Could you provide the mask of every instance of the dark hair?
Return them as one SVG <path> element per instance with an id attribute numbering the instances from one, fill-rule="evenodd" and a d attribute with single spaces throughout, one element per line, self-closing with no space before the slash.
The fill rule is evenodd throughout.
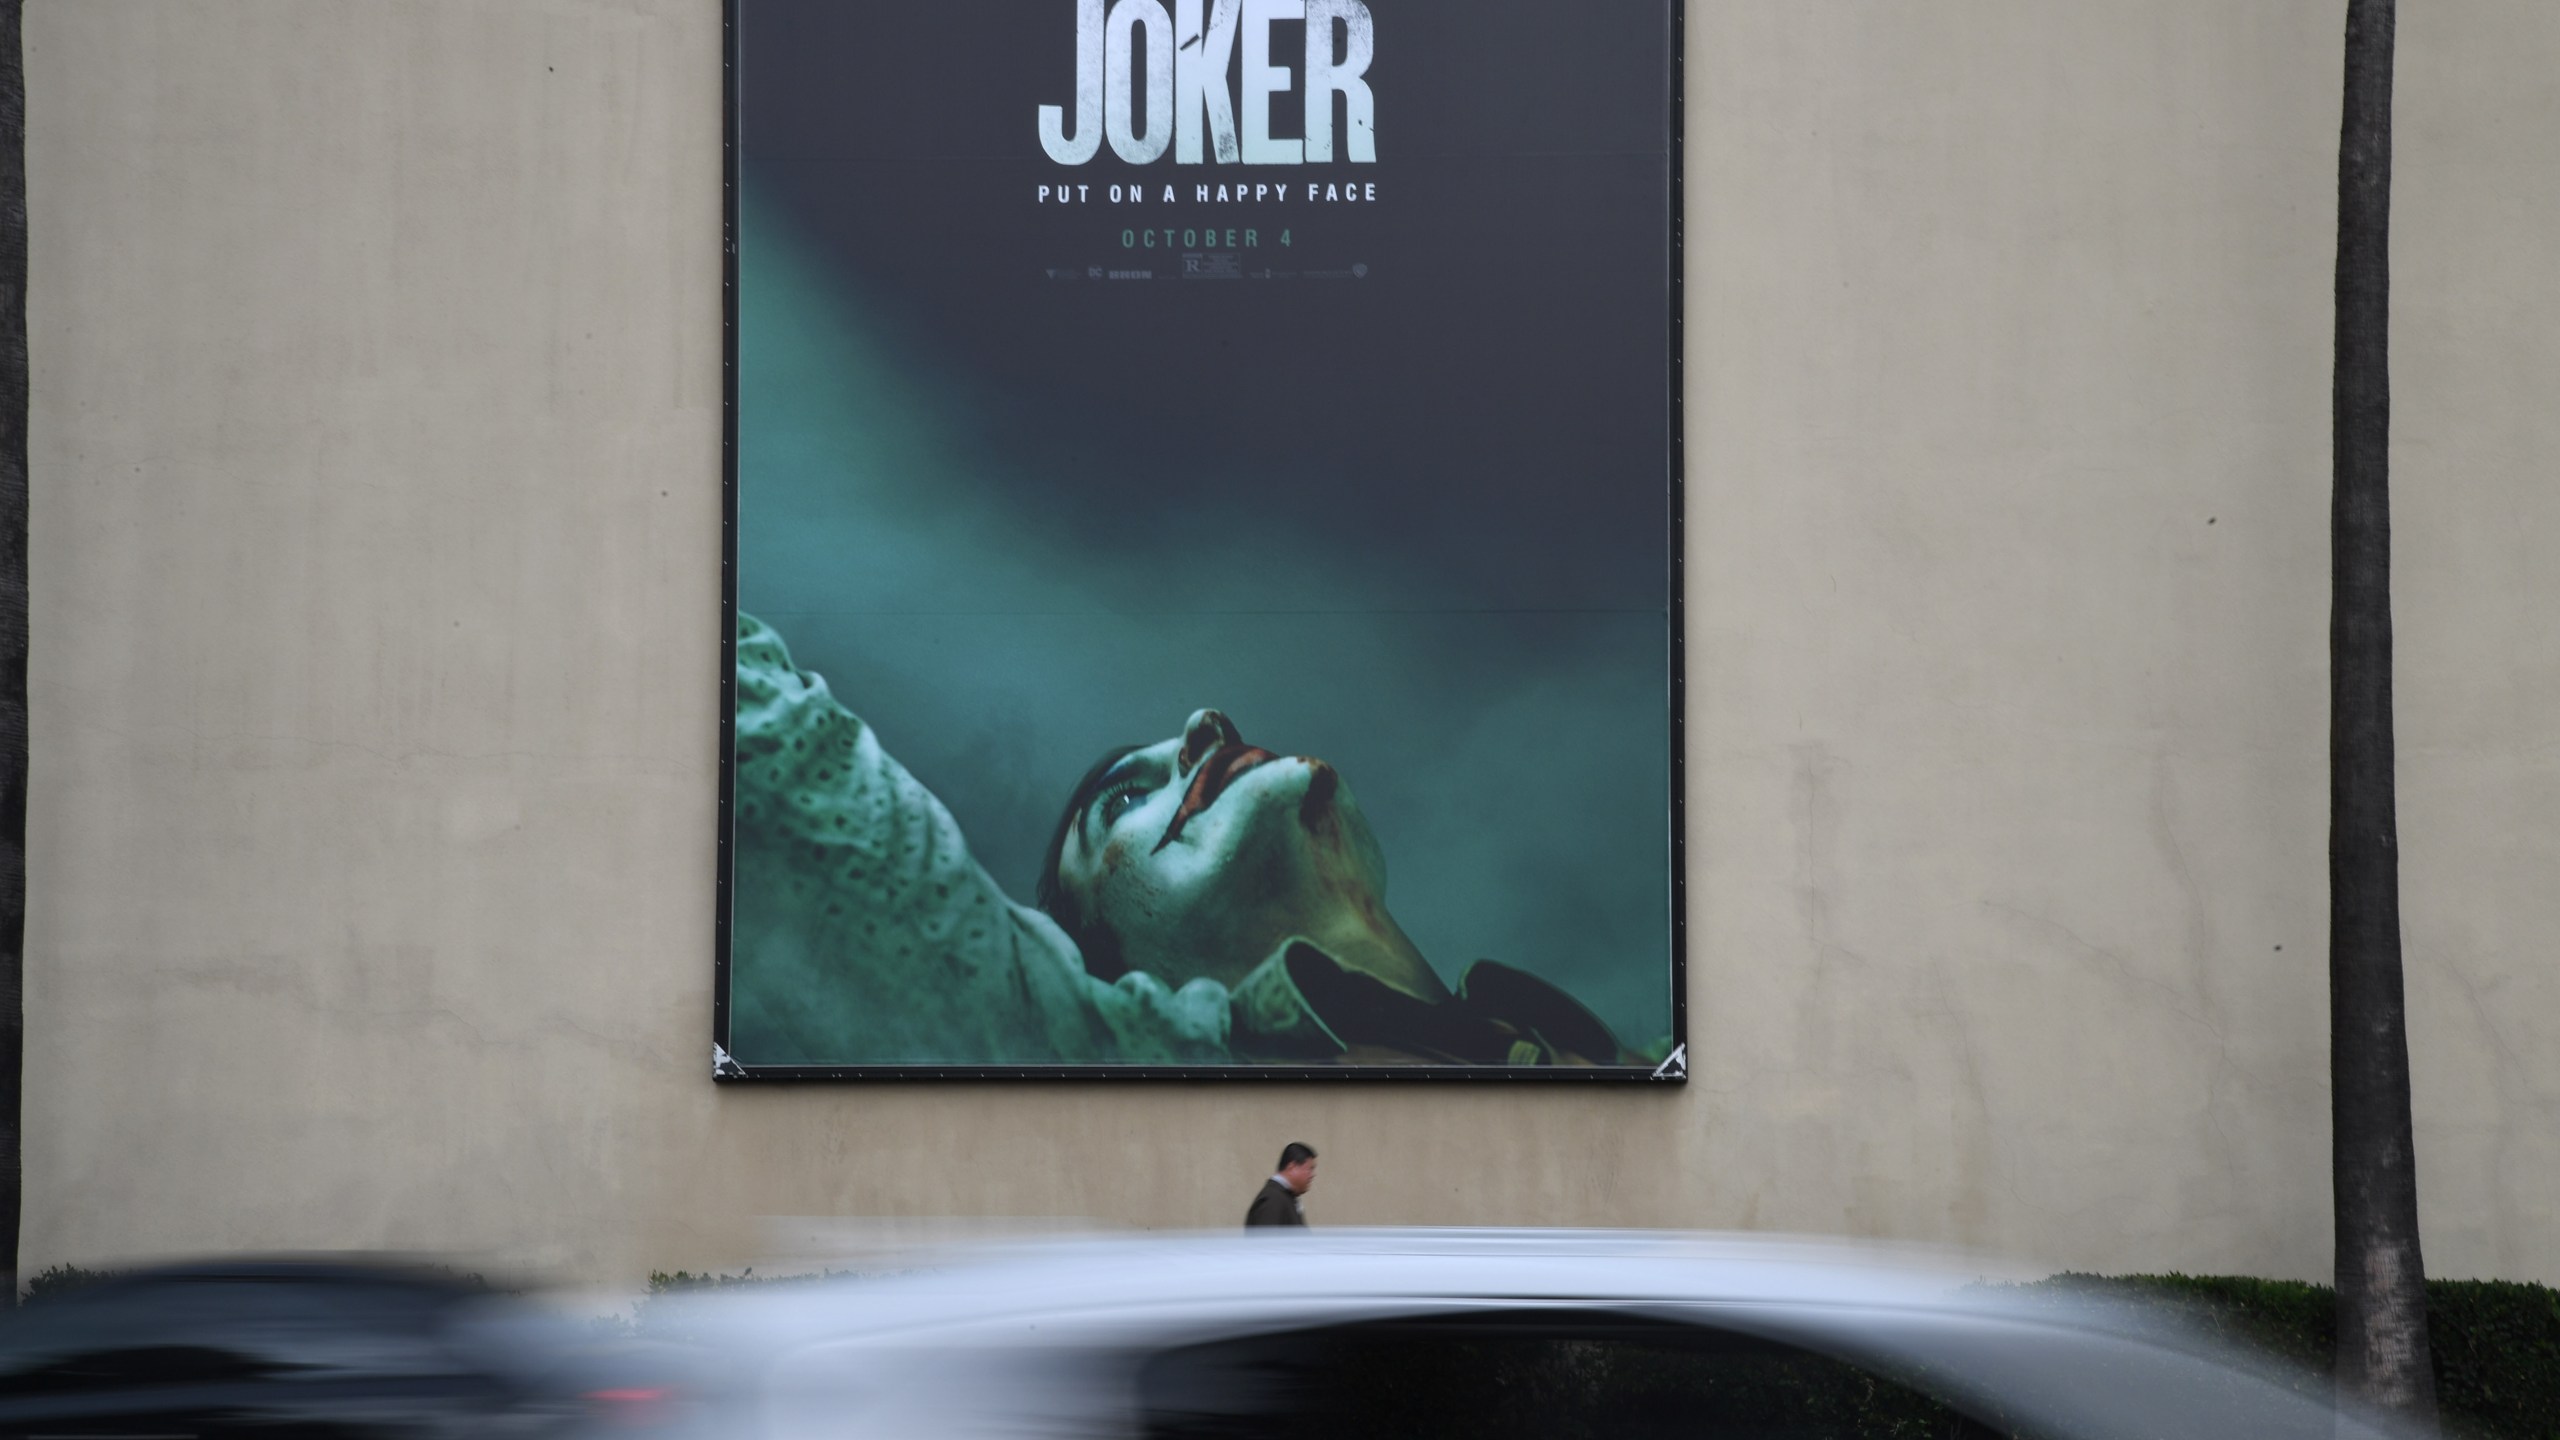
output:
<path id="1" fill-rule="evenodd" d="M 1101 782 L 1115 764 L 1141 747 L 1129 745 L 1109 749 L 1077 782 L 1047 844 L 1035 889 L 1035 904 L 1058 924 L 1080 951 L 1087 972 L 1103 980 L 1115 980 L 1127 970 L 1117 935 L 1095 918 L 1083 915 L 1061 890 L 1058 871 L 1066 838 L 1094 799 Z"/>
<path id="2" fill-rule="evenodd" d="M 1300 1142 L 1292 1142 L 1287 1144 L 1281 1154 L 1277 1169 L 1284 1171 L 1294 1165 L 1317 1158 L 1317 1152 L 1310 1146 Z"/>

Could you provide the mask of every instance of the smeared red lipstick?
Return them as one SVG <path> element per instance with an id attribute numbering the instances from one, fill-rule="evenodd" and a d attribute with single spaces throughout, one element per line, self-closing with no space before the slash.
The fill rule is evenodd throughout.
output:
<path id="1" fill-rule="evenodd" d="M 1250 770 L 1281 757 L 1266 750 L 1237 743 L 1224 744 L 1210 753 L 1196 768 L 1183 799 L 1154 851 L 1160 851 L 1179 838 L 1188 821 L 1194 816 L 1207 810 L 1235 779 Z"/>

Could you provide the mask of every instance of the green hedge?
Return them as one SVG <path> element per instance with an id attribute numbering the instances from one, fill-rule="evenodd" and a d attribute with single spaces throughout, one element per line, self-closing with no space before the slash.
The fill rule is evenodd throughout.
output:
<path id="1" fill-rule="evenodd" d="M 20 1293 L 20 1304 L 32 1303 L 53 1298 L 113 1277 L 121 1272 L 93 1270 L 71 1265 L 57 1264 L 28 1278 Z"/>
<path id="2" fill-rule="evenodd" d="M 2484 1440 L 2560 1440 L 2560 1290 L 2538 1284 L 2483 1280 L 2430 1280 L 2427 1284 L 2429 1330 L 2439 1408 L 2447 1433 Z M 2335 1296 L 2330 1287 L 2300 1282 L 2173 1274 L 2112 1277 L 2068 1273 L 2015 1289 L 2030 1297 L 2041 1294 L 2119 1304 L 2139 1313 L 2166 1311 L 2211 1335 L 2266 1351 L 2303 1367 L 2323 1386 L 2332 1375 L 2336 1333 Z"/>

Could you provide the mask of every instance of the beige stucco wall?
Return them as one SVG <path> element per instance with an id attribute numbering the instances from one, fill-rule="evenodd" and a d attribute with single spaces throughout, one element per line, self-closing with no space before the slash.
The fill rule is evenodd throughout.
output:
<path id="1" fill-rule="evenodd" d="M 34 562 L 24 1263 L 250 1247 L 446 1248 L 593 1281 L 756 1258 L 779 1216 L 1076 1216 L 1146 1226 L 1228 1225 L 1284 1138 L 1325 1149 L 1319 1221 L 1748 1226 L 1956 1241 L 2058 1265 L 2317 1275 L 2327 1268 L 2324 681 L 2329 260 L 2341 3 L 1691 0 L 1689 69 L 1690 1085 L 1657 1091 L 1364 1085 L 714 1087 L 707 1078 L 718 651 L 720 70 L 718 0 L 28 0 Z M 2560 1281 L 2560 661 L 2555 340 L 2560 331 L 2560 9 L 2481 1 L 2411 9 L 2401 32 L 2397 350 L 2403 843 L 2425 1243 L 2436 1272 Z"/>

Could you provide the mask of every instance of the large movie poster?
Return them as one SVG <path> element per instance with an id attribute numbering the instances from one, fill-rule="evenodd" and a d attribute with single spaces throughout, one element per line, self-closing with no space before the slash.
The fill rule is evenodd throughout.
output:
<path id="1" fill-rule="evenodd" d="M 1676 0 L 731 0 L 730 717 L 714 1067 L 720 1078 L 1167 1075 L 1680 1079 L 1679 787 Z"/>

